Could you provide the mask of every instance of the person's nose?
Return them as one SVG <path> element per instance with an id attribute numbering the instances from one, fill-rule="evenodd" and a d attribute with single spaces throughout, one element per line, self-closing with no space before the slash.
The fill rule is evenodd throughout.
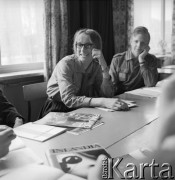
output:
<path id="1" fill-rule="evenodd" d="M 141 47 L 141 43 L 139 42 L 137 42 L 137 48 L 140 49 Z"/>
<path id="2" fill-rule="evenodd" d="M 82 51 L 80 52 L 84 52 L 86 50 L 85 46 L 82 46 L 80 50 Z"/>

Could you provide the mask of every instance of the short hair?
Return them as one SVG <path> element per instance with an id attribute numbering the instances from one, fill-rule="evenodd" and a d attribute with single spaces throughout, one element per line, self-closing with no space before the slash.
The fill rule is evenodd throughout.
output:
<path id="1" fill-rule="evenodd" d="M 149 36 L 148 37 L 149 42 L 150 40 L 150 33 L 149 33 L 147 28 L 143 26 L 139 26 L 135 28 L 132 34 L 132 36 L 134 36 L 138 34 L 141 34 Z"/>
<path id="2" fill-rule="evenodd" d="M 85 29 L 81 29 L 76 32 L 74 36 L 73 46 L 73 50 L 75 54 L 76 53 L 76 49 L 77 37 L 81 34 L 89 35 L 89 36 L 91 40 L 94 45 L 95 48 L 98 49 L 102 50 L 102 40 L 100 34 L 96 31 L 92 29 L 83 28 Z"/>

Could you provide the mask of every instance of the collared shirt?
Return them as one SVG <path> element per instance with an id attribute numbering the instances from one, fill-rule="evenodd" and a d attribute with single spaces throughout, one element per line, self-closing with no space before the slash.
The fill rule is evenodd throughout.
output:
<path id="1" fill-rule="evenodd" d="M 55 99 L 53 100 L 62 101 L 67 107 L 71 108 L 84 107 L 89 106 L 89 103 L 92 97 L 99 97 L 101 96 L 112 97 L 114 94 L 113 86 L 111 81 L 107 79 L 103 78 L 101 66 L 95 61 L 92 61 L 87 70 L 84 70 L 83 65 L 77 58 L 76 55 L 69 55 L 59 61 L 54 70 L 50 79 L 49 80 L 47 88 L 47 93 L 49 97 Z"/>
<path id="2" fill-rule="evenodd" d="M 154 86 L 155 86 L 158 80 L 157 61 L 156 57 L 154 55 L 148 54 L 146 55 L 144 64 L 140 66 L 139 62 L 137 58 L 133 58 L 132 54 L 130 50 L 127 51 L 119 54 L 114 55 L 110 67 L 110 73 L 114 87 L 115 87 L 115 94 L 120 94 L 126 91 L 134 90 L 135 89 L 145 86 L 149 87 Z"/>

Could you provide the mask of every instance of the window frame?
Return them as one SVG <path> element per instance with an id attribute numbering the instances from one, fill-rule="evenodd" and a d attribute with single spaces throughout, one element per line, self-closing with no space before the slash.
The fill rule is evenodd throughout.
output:
<path id="1" fill-rule="evenodd" d="M 34 70 L 43 70 L 44 68 L 44 62 L 38 62 L 36 63 L 31 63 L 21 64 L 5 65 L 0 65 L 0 74 L 10 73 L 15 72 L 25 71 Z"/>
<path id="2" fill-rule="evenodd" d="M 163 41 L 165 41 L 165 0 L 161 0 L 161 36 Z"/>

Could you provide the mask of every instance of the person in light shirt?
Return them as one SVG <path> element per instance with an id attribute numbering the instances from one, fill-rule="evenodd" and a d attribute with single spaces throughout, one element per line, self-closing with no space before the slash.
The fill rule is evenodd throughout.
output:
<path id="1" fill-rule="evenodd" d="M 125 52 L 114 55 L 110 66 L 110 73 L 114 87 L 116 95 L 132 90 L 143 87 L 143 86 L 150 87 L 155 86 L 158 80 L 157 61 L 158 63 L 157 58 L 153 55 L 149 53 L 150 48 L 149 45 L 150 39 L 150 35 L 148 31 L 145 27 L 140 26 L 135 28 L 131 36 L 130 43 L 130 48 L 126 51 Z"/>
<path id="2" fill-rule="evenodd" d="M 74 54 L 65 57 L 59 61 L 54 70 L 48 82 L 47 89 L 48 98 L 43 108 L 39 118 L 41 118 L 51 111 L 58 112 L 68 112 L 78 108 L 85 107 L 103 107 L 112 109 L 117 110 L 127 110 L 129 109 L 126 103 L 123 102 L 117 98 L 112 98 L 114 95 L 114 91 L 109 72 L 107 65 L 102 52 L 102 41 L 99 33 L 92 29 L 81 29 L 76 32 L 74 36 L 74 40 L 73 45 Z"/>

